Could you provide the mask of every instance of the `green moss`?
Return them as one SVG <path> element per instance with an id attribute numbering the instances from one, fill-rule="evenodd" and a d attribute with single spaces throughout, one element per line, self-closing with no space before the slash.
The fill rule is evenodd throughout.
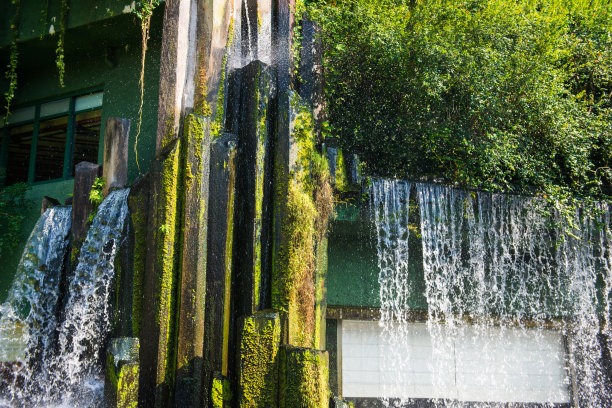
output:
<path id="1" fill-rule="evenodd" d="M 174 337 L 177 302 L 176 294 L 179 278 L 178 268 L 181 252 L 179 243 L 180 226 L 178 222 L 180 202 L 178 195 L 181 190 L 179 182 L 181 180 L 180 173 L 181 141 L 177 140 L 175 145 L 163 161 L 161 171 L 161 185 L 158 197 L 156 225 L 161 225 L 158 229 L 157 265 L 158 277 L 157 293 L 158 305 L 156 316 L 159 327 L 159 337 L 157 371 L 157 385 L 170 386 L 173 382 L 175 359 Z"/>
<path id="2" fill-rule="evenodd" d="M 297 159 L 286 180 L 281 163 L 276 165 L 278 175 L 276 189 L 277 211 L 280 211 L 280 246 L 275 252 L 273 280 L 273 307 L 286 313 L 288 322 L 288 344 L 309 347 L 318 347 L 321 328 L 322 300 L 315 302 L 316 294 L 315 270 L 318 266 L 315 255 L 316 243 L 324 238 L 332 205 L 331 189 L 329 185 L 329 175 L 325 161 L 315 149 L 314 129 L 311 111 L 302 104 L 294 93 L 290 100 L 290 108 L 296 114 L 292 122 L 291 142 L 297 145 Z M 325 296 L 320 292 L 319 299 Z M 316 303 L 318 308 L 318 314 L 315 310 Z M 324 285 L 324 280 L 317 283 Z"/>
<path id="3" fill-rule="evenodd" d="M 272 407 L 277 406 L 278 398 L 277 390 L 278 382 L 278 366 L 280 335 L 280 320 L 278 314 L 272 313 L 259 312 L 254 315 L 244 319 L 240 340 L 240 396 L 239 403 L 241 408 L 252 407 Z"/>
<path id="4" fill-rule="evenodd" d="M 348 180 L 345 162 L 343 155 L 342 149 L 339 149 L 336 159 L 335 183 L 335 187 L 339 192 L 343 192 L 347 190 L 348 186 Z"/>
<path id="5" fill-rule="evenodd" d="M 213 381 L 211 395 L 211 399 L 213 408 L 223 408 L 224 403 L 228 403 L 231 401 L 232 397 L 229 380 L 225 378 L 213 378 Z"/>
<path id="6" fill-rule="evenodd" d="M 113 355 L 109 353 L 106 362 L 106 375 L 107 383 L 106 387 L 110 386 L 112 390 L 106 392 L 108 398 L 112 398 L 112 401 L 108 401 L 111 406 L 119 408 L 136 408 L 138 404 L 139 372 L 139 365 L 136 363 L 125 363 L 121 362 L 117 365 Z"/>
<path id="7" fill-rule="evenodd" d="M 287 408 L 297 407 L 308 408 L 325 408 L 329 406 L 329 387 L 328 383 L 329 373 L 329 358 L 327 352 L 317 350 L 284 346 L 281 351 L 281 359 L 280 408 Z"/>
<path id="8" fill-rule="evenodd" d="M 147 225 L 148 195 L 129 196 L 128 201 L 130 205 L 130 213 L 134 235 L 133 268 L 133 284 L 132 307 L 132 314 L 131 318 L 132 326 L 132 334 L 135 338 L 140 336 L 140 330 L 142 322 L 142 312 L 144 293 L 143 282 L 147 245 Z"/>

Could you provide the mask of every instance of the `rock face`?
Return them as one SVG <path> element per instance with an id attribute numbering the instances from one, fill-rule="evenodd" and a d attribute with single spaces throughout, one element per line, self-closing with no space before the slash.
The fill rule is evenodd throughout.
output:
<path id="1" fill-rule="evenodd" d="M 73 201 L 72 224 L 72 243 L 79 243 L 84 239 L 87 229 L 87 224 L 89 216 L 92 210 L 92 205 L 89 198 L 91 189 L 95 179 L 101 175 L 101 166 L 90 162 L 81 162 L 76 165 L 75 170 Z"/>
<path id="2" fill-rule="evenodd" d="M 133 338 L 125 337 L 123 338 L 115 338 L 111 340 L 107 350 L 106 365 L 106 375 L 104 389 L 106 402 L 109 406 L 121 408 L 135 407 L 138 401 L 139 353 L 139 338 Z"/>
<path id="3" fill-rule="evenodd" d="M 109 117 L 106 122 L 104 142 L 103 177 L 105 181 L 104 192 L 105 197 L 111 189 L 120 188 L 124 188 L 127 184 L 127 176 L 128 142 L 130 130 L 130 120 L 113 117 Z"/>
<path id="4" fill-rule="evenodd" d="M 138 378 L 139 405 L 149 407 L 229 407 L 328 406 L 327 354 L 317 349 L 324 347 L 325 331 L 326 224 L 331 202 L 327 164 L 318 148 L 313 108 L 322 109 L 315 25 L 304 23 L 307 46 L 303 71 L 308 74 L 300 96 L 291 53 L 295 3 L 284 0 L 212 0 L 177 0 L 165 2 L 156 156 L 151 165 L 150 182 L 131 197 L 133 240 L 133 295 L 123 303 L 131 305 L 133 315 L 125 331 L 141 339 Z M 109 162 L 105 159 L 105 173 L 109 189 L 122 183 L 116 152 L 126 138 L 108 136 Z M 114 118 L 107 126 L 107 134 L 128 135 L 130 124 Z M 319 210 L 321 201 L 330 204 Z"/>

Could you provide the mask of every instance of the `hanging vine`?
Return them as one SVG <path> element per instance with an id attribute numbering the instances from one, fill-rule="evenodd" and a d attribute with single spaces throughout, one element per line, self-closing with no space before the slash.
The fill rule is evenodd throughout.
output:
<path id="1" fill-rule="evenodd" d="M 4 119 L 5 123 L 7 123 L 10 112 L 10 105 L 15 95 L 17 87 L 17 73 L 18 57 L 19 55 L 17 43 L 19 35 L 19 31 L 20 5 L 20 0 L 12 0 L 12 3 L 15 7 L 15 13 L 10 23 L 12 39 L 10 47 L 10 56 L 5 75 L 9 82 L 8 90 L 4 93 L 6 104 L 6 113 Z"/>
<path id="2" fill-rule="evenodd" d="M 160 4 L 161 0 L 144 0 L 141 4 L 139 8 L 134 11 L 137 17 L 140 19 L 142 40 L 141 49 L 141 69 L 139 81 L 140 97 L 140 101 L 138 115 L 137 131 L 136 133 L 134 147 L 135 159 L 139 173 L 140 173 L 140 168 L 138 160 L 138 150 L 137 152 L 138 139 L 141 131 L 144 95 L 144 80 L 146 56 L 150 31 L 151 18 L 154 10 Z"/>
<path id="3" fill-rule="evenodd" d="M 64 45 L 65 35 L 67 14 L 68 14 L 69 7 L 66 0 L 61 0 L 61 7 L 60 26 L 58 42 L 56 50 L 56 64 L 58 71 L 59 82 L 61 87 L 64 87 L 64 75 L 65 71 L 64 52 L 65 54 Z"/>
<path id="4" fill-rule="evenodd" d="M 49 6 L 49 0 L 45 0 L 45 7 L 41 9 L 41 13 L 40 22 L 41 26 L 42 26 L 40 35 L 40 39 L 41 41 L 46 34 L 47 30 L 48 10 Z"/>

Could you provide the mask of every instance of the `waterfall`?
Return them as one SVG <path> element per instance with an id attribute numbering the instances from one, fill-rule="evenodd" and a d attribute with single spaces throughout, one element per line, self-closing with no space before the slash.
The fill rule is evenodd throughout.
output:
<path id="1" fill-rule="evenodd" d="M 62 320 L 56 324 L 54 352 L 44 354 L 42 358 L 30 357 L 32 350 L 28 349 L 26 360 L 33 359 L 35 363 L 24 366 L 31 371 L 25 378 L 24 383 L 13 388 L 11 398 L 16 406 L 55 407 L 59 406 L 72 407 L 100 406 L 102 402 L 104 368 L 100 361 L 111 326 L 110 296 L 113 291 L 112 285 L 115 269 L 115 257 L 122 242 L 126 218 L 128 214 L 127 199 L 129 189 L 112 191 L 99 207 L 79 252 L 77 267 L 69 277 L 66 292 L 66 299 Z M 35 284 L 30 281 L 26 285 Z"/>
<path id="2" fill-rule="evenodd" d="M 515 390 L 510 373 L 515 357 L 508 351 L 512 344 L 534 344 L 529 366 L 537 375 L 557 381 L 560 386 L 540 390 L 540 403 L 551 404 L 572 396 L 580 407 L 610 406 L 609 383 L 601 356 L 610 354 L 610 292 L 612 288 L 612 251 L 610 229 L 610 210 L 606 204 L 599 203 L 595 212 L 577 209 L 572 217 L 546 216 L 546 202 L 538 198 L 468 191 L 446 186 L 415 182 L 416 197 L 415 208 L 408 208 L 410 183 L 375 179 L 372 188 L 372 205 L 378 240 L 378 253 L 382 334 L 392 353 L 382 359 L 397 360 L 385 368 L 405 390 L 410 390 L 411 382 L 401 367 L 409 367 L 411 357 L 402 351 L 411 331 L 419 330 L 416 325 L 407 323 L 412 308 L 404 301 L 418 285 L 406 278 L 409 260 L 417 258 L 412 253 L 408 257 L 409 211 L 420 216 L 421 243 L 424 290 L 427 303 L 427 329 L 432 351 L 430 362 L 432 399 L 439 406 L 464 406 L 470 395 L 461 385 L 462 381 L 476 387 L 490 387 L 511 398 Z M 475 352 L 479 360 L 492 363 L 478 366 L 468 379 L 459 366 L 467 367 Z M 551 369 L 551 358 L 560 359 L 559 354 L 566 354 L 567 370 L 558 373 Z M 393 389 L 382 401 L 398 398 L 401 403 L 410 402 L 411 394 Z M 495 396 L 491 392 L 489 397 L 475 405 L 480 407 L 495 406 Z"/>
<path id="3" fill-rule="evenodd" d="M 71 207 L 55 207 L 49 209 L 40 217 L 27 241 L 12 285 L 5 303 L 0 306 L 0 362 L 16 362 L 13 366 L 4 367 L 14 373 L 10 386 L 10 399 L 18 388 L 16 383 L 28 382 L 34 374 L 31 368 L 37 360 L 50 358 L 53 350 L 51 342 L 57 327 L 57 310 L 59 294 L 59 283 L 64 263 L 64 258 L 68 245 L 68 239 L 71 223 Z"/>

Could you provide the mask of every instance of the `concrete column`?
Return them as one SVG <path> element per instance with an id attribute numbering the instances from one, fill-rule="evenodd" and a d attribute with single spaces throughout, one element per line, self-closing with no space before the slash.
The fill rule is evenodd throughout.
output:
<path id="1" fill-rule="evenodd" d="M 200 398 L 205 327 L 204 321 L 206 302 L 207 235 L 209 194 L 210 148 L 210 119 L 194 115 L 189 115 L 184 126 L 183 184 L 182 247 L 179 305 L 177 349 L 177 359 L 174 403 L 176 407 L 200 407 Z"/>
<path id="2" fill-rule="evenodd" d="M 127 178 L 128 142 L 130 130 L 130 120 L 113 117 L 109 117 L 106 122 L 104 142 L 103 177 L 105 181 L 104 190 L 105 197 L 111 188 L 124 188 L 127 184 Z"/>
<path id="3" fill-rule="evenodd" d="M 92 210 L 92 205 L 89 199 L 91 188 L 96 178 L 101 176 L 101 166 L 90 162 L 81 162 L 76 165 L 75 171 L 73 197 L 72 226 L 72 241 L 74 245 L 80 246 L 80 242 L 84 239 L 87 231 L 88 218 Z"/>
<path id="4" fill-rule="evenodd" d="M 210 196 L 215 198 L 209 202 L 208 246 L 206 285 L 206 314 L 204 339 L 204 373 L 203 385 L 206 389 L 203 393 L 204 400 L 202 406 L 210 406 L 209 402 L 214 398 L 215 386 L 219 386 L 220 378 L 227 378 L 229 374 L 229 347 L 234 334 L 231 317 L 231 291 L 234 229 L 234 219 L 237 139 L 234 135 L 226 134 L 215 140 L 211 148 Z"/>

